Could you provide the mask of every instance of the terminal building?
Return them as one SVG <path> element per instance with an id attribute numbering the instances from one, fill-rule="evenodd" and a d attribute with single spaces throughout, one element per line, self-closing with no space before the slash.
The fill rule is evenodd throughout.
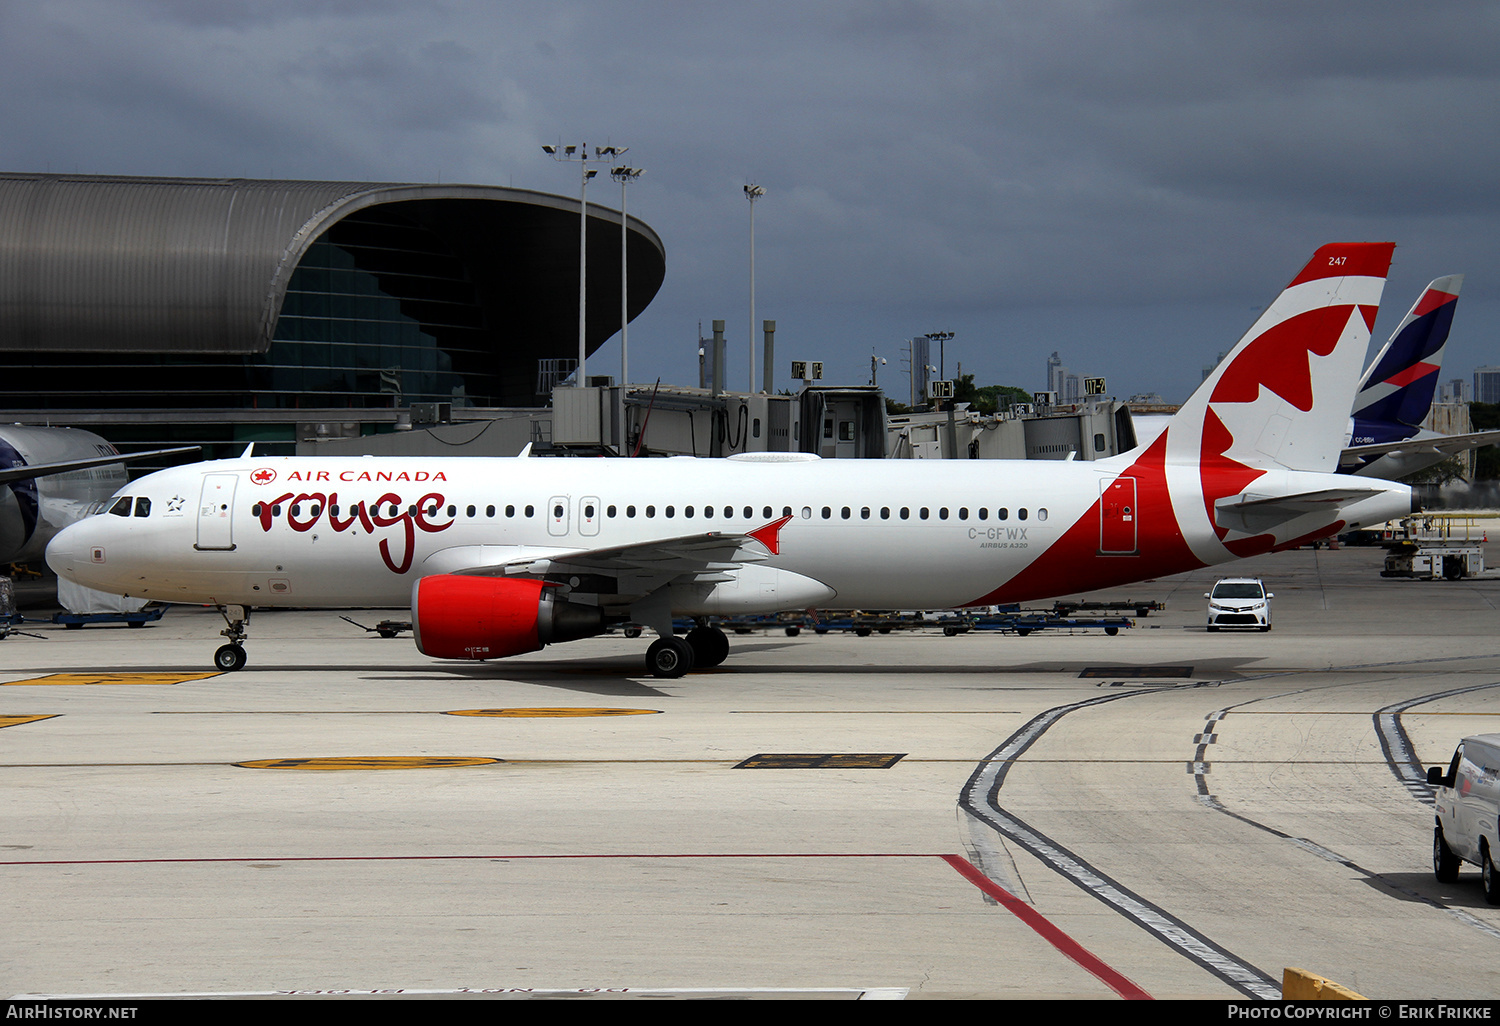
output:
<path id="1" fill-rule="evenodd" d="M 231 455 L 253 440 L 289 454 L 301 435 L 366 435 L 410 423 L 413 410 L 482 412 L 542 405 L 578 361 L 580 200 L 494 186 L 0 174 L 0 406 L 7 420 L 87 427 L 126 447 L 201 443 L 209 456 Z M 621 328 L 621 212 L 588 205 L 586 351 L 593 352 Z M 628 317 L 634 318 L 654 298 L 665 277 L 665 248 L 654 231 L 632 216 L 624 230 Z"/>

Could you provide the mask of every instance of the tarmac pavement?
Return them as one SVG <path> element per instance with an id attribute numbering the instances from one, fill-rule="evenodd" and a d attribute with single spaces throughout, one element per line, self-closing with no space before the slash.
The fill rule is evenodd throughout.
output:
<path id="1" fill-rule="evenodd" d="M 1286 966 L 1304 967 L 1372 998 L 1491 998 L 1499 991 L 1500 909 L 1486 904 L 1473 866 L 1445 886 L 1430 871 L 1432 816 L 1414 766 L 1445 763 L 1461 735 L 1500 731 L 1500 574 L 1461 582 L 1381 580 L 1379 549 L 1297 550 L 1087 597 L 1167 603 L 1114 638 L 1098 630 L 1032 633 L 734 634 L 725 665 L 668 682 L 642 674 L 645 640 L 606 635 L 491 664 L 451 664 L 421 657 L 409 640 L 368 636 L 329 611 L 256 611 L 244 671 L 216 675 L 210 662 L 223 623 L 213 610 L 180 607 L 146 628 L 32 626 L 0 643 L 0 885 L 9 897 L 0 944 L 0 994 L 113 996 L 356 992 L 857 998 L 1272 998 Z M 1219 575 L 1261 575 L 1275 594 L 1272 632 L 1206 632 L 1202 594 Z M 401 613 L 356 612 L 364 624 Z"/>

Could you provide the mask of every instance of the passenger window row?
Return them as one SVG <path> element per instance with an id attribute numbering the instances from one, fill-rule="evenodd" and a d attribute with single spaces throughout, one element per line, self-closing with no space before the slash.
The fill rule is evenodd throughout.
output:
<path id="1" fill-rule="evenodd" d="M 971 511 L 970 507 L 921 507 L 879 508 L 878 513 L 866 505 L 858 510 L 858 519 L 868 520 L 877 515 L 882 520 L 890 520 L 893 515 L 902 520 L 910 520 L 914 513 L 919 520 L 931 519 L 968 521 L 971 517 L 980 521 L 1008 521 L 1012 515 L 1010 507 L 979 507 Z M 121 516 L 130 516 L 130 498 L 121 498 L 109 512 Z M 149 516 L 149 499 L 136 499 L 135 516 Z M 1014 509 L 1014 516 L 1019 521 L 1031 520 L 1033 513 L 1028 507 Z M 838 509 L 838 519 L 850 520 L 856 516 L 853 508 L 846 506 Z M 700 513 L 704 520 L 719 517 L 714 506 L 703 506 Z M 691 519 L 700 512 L 698 507 L 688 505 L 681 508 L 682 517 Z M 660 510 L 663 516 L 670 519 L 678 515 L 678 506 L 667 505 Z M 659 508 L 653 504 L 644 506 L 644 518 L 656 518 Z M 834 519 L 834 507 L 825 506 L 820 509 L 820 519 Z M 504 509 L 505 518 L 516 518 L 518 506 L 508 504 Z M 624 510 L 625 518 L 637 518 L 638 506 L 627 505 Z M 735 507 L 723 506 L 721 519 L 734 519 Z M 1035 521 L 1047 521 L 1047 507 L 1034 510 Z M 472 519 L 478 517 L 478 507 L 469 504 L 465 509 L 465 516 Z M 551 516 L 561 520 L 566 513 L 562 505 L 554 505 Z M 755 507 L 745 506 L 742 511 L 743 519 L 748 520 L 755 518 Z M 608 505 L 605 514 L 610 519 L 618 518 L 619 510 L 616 505 Z M 297 518 L 303 515 L 302 504 L 292 504 L 289 515 Z M 764 506 L 761 511 L 761 519 L 769 520 L 774 514 L 772 506 Z M 384 516 L 400 516 L 400 507 L 391 503 Z M 322 509 L 317 503 L 307 509 L 307 516 L 317 517 Z M 802 519 L 813 519 L 813 507 L 804 506 L 801 511 Z M 422 510 L 426 517 L 438 516 L 438 507 L 434 505 Z M 522 508 L 524 517 L 535 517 L 535 506 L 527 505 Z M 458 507 L 451 504 L 446 507 L 446 516 L 457 518 Z M 485 518 L 495 518 L 497 506 L 485 506 Z M 589 504 L 582 512 L 590 520 L 595 516 L 595 507 Z M 258 503 L 251 507 L 252 516 L 260 517 L 264 506 Z M 331 516 L 340 516 L 340 504 L 333 504 L 328 508 Z M 781 516 L 793 516 L 793 507 L 782 507 Z M 273 517 L 281 514 L 281 504 L 270 507 Z M 407 514 L 416 515 L 419 507 L 412 505 L 407 507 Z M 378 516 L 384 507 L 373 507 L 371 513 Z"/>

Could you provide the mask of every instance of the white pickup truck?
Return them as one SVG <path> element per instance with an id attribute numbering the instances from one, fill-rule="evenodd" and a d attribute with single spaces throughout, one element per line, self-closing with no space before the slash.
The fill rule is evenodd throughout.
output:
<path id="1" fill-rule="evenodd" d="M 1433 847 L 1433 871 L 1440 882 L 1450 883 L 1456 881 L 1462 861 L 1480 867 L 1486 900 L 1491 904 L 1500 904 L 1500 878 L 1493 861 L 1500 853 L 1500 733 L 1466 737 L 1460 742 L 1447 769 L 1433 767 L 1428 770 L 1427 782 L 1435 787 L 1436 820 Z"/>

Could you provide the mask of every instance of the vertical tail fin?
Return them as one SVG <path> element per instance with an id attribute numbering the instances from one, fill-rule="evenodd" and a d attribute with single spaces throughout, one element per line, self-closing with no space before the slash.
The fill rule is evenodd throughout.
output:
<path id="1" fill-rule="evenodd" d="M 1418 427 L 1430 410 L 1442 364 L 1444 352 L 1464 275 L 1450 275 L 1433 280 L 1402 321 L 1366 372 L 1353 406 L 1356 419 Z"/>
<path id="2" fill-rule="evenodd" d="M 1271 468 L 1336 473 L 1360 371 L 1394 249 L 1394 243 L 1348 243 L 1323 246 L 1176 414 L 1168 427 L 1167 461 L 1199 465 L 1207 476 L 1212 466 L 1229 472 L 1225 478 L 1254 477 Z"/>

